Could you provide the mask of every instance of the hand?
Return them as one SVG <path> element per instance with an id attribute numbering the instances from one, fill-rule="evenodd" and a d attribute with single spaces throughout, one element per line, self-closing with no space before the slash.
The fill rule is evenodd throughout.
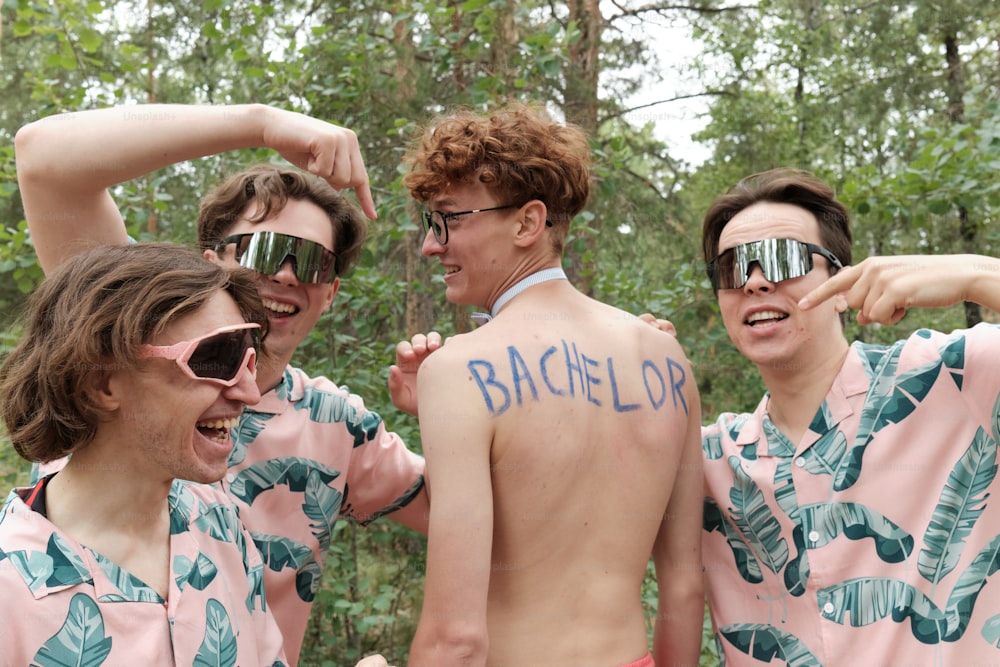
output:
<path id="1" fill-rule="evenodd" d="M 677 334 L 675 326 L 668 320 L 656 318 L 656 317 L 649 313 L 645 313 L 638 315 L 639 319 L 648 324 L 657 328 L 661 331 L 670 335 L 676 338 Z"/>
<path id="2" fill-rule="evenodd" d="M 391 667 L 383 656 L 376 654 L 364 658 L 356 664 L 356 667 Z"/>
<path id="3" fill-rule="evenodd" d="M 431 332 L 426 335 L 422 334 L 415 334 L 411 340 L 398 343 L 396 350 L 396 364 L 391 366 L 388 384 L 392 401 L 395 406 L 410 415 L 417 416 L 418 403 L 417 394 L 417 372 L 420 365 L 427 356 L 443 345 L 442 339 L 439 333 Z"/>
<path id="4" fill-rule="evenodd" d="M 289 162 L 322 178 L 336 189 L 350 188 L 354 189 L 362 209 L 371 220 L 377 218 L 368 175 L 360 150 L 357 135 L 351 130 L 299 113 L 268 107 L 268 113 L 263 132 L 263 140 L 265 145 L 281 154 Z"/>
<path id="5" fill-rule="evenodd" d="M 919 307 L 929 308 L 948 306 L 964 300 L 971 300 L 970 291 L 976 283 L 976 278 L 982 270 L 997 271 L 997 260 L 971 255 L 950 255 L 932 256 L 912 255 L 889 257 L 871 257 L 856 265 L 841 270 L 807 295 L 799 303 L 799 307 L 807 310 L 838 294 L 843 294 L 847 306 L 858 311 L 857 320 L 862 326 L 875 322 L 883 324 L 896 324 L 904 316 L 908 308 Z"/>

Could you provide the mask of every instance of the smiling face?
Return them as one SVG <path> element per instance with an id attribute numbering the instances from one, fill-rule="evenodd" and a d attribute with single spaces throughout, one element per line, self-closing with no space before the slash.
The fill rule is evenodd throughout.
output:
<path id="1" fill-rule="evenodd" d="M 806 275 L 776 283 L 767 280 L 758 265 L 754 264 L 749 280 L 741 288 L 720 290 L 718 294 L 719 307 L 729 336 L 741 353 L 757 365 L 765 380 L 770 376 L 802 372 L 822 358 L 826 359 L 846 349 L 847 344 L 838 316 L 847 307 L 843 298 L 838 296 L 808 311 L 801 311 L 797 305 L 799 300 L 829 277 L 828 262 L 819 255 L 813 255 L 814 269 Z M 718 252 L 743 244 L 769 238 L 787 238 L 822 245 L 818 222 L 812 213 L 796 205 L 763 201 L 752 205 L 738 212 L 724 228 L 719 238 Z"/>
<path id="2" fill-rule="evenodd" d="M 439 262 L 446 287 L 446 298 L 452 303 L 488 308 L 510 284 L 510 276 L 514 274 L 518 258 L 512 240 L 521 210 L 517 208 L 485 211 L 448 219 L 448 243 L 442 246 L 430 231 L 426 233 L 421 253 Z M 486 186 L 478 181 L 471 184 L 451 188 L 430 198 L 426 205 L 428 209 L 447 213 L 505 206 L 511 202 L 498 201 Z"/>
<path id="3" fill-rule="evenodd" d="M 260 275 L 258 286 L 263 303 L 268 312 L 269 330 L 265 343 L 265 351 L 276 367 L 282 368 L 289 363 L 295 351 L 330 306 L 339 287 L 339 277 L 331 284 L 304 283 L 297 280 L 290 261 L 284 264 L 278 272 L 272 275 Z M 226 233 L 232 235 L 265 231 L 271 231 L 292 235 L 318 243 L 334 252 L 331 220 L 321 208 L 306 200 L 289 199 L 284 208 L 264 221 L 255 223 L 249 220 L 256 209 L 247 211 Z M 231 244 L 219 255 L 210 250 L 205 252 L 208 258 L 228 266 L 238 266 Z"/>
<path id="4" fill-rule="evenodd" d="M 109 375 L 108 385 L 117 402 L 114 421 L 103 427 L 105 434 L 111 433 L 120 445 L 119 455 L 151 478 L 166 481 L 177 478 L 203 483 L 215 482 L 225 474 L 232 445 L 230 430 L 236 423 L 244 406 L 258 402 L 261 396 L 249 368 L 242 368 L 239 381 L 229 387 L 188 377 L 172 359 L 150 358 L 138 361 L 136 369 L 117 370 Z M 244 320 L 235 302 L 228 294 L 220 290 L 211 296 L 202 307 L 171 322 L 162 333 L 149 342 L 155 345 L 169 345 L 196 338 L 223 326 L 242 324 Z"/>

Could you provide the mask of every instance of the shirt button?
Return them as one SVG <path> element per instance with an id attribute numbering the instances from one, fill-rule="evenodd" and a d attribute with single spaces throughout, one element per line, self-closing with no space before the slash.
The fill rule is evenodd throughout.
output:
<path id="1" fill-rule="evenodd" d="M 816 542 L 818 541 L 820 536 L 819 535 L 818 531 L 813 530 L 809 533 L 808 537 L 811 542 Z"/>
<path id="2" fill-rule="evenodd" d="M 230 472 L 225 475 L 225 478 L 228 483 L 232 483 L 233 482 L 235 478 L 235 474 L 231 472 Z"/>
<path id="3" fill-rule="evenodd" d="M 803 457 L 800 457 L 796 458 L 796 465 L 801 468 L 805 466 L 806 465 L 806 461 Z"/>
<path id="4" fill-rule="evenodd" d="M 827 602 L 824 606 L 823 609 L 824 613 L 828 614 L 832 614 L 834 611 L 834 606 L 831 602 Z"/>

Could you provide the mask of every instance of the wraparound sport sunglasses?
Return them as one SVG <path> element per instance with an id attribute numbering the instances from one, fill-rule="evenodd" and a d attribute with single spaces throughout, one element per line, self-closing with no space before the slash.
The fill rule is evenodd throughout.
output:
<path id="1" fill-rule="evenodd" d="M 754 263 L 759 265 L 765 278 L 770 282 L 775 283 L 804 276 L 814 268 L 813 253 L 823 257 L 837 269 L 843 268 L 842 263 L 829 250 L 817 245 L 790 239 L 765 239 L 736 246 L 724 251 L 707 264 L 707 272 L 714 289 L 737 289 L 743 287 L 748 280 Z"/>
<path id="2" fill-rule="evenodd" d="M 216 247 L 216 252 L 221 253 L 228 244 L 235 244 L 235 258 L 242 266 L 266 275 L 275 275 L 286 261 L 291 256 L 295 276 L 302 283 L 332 283 L 340 272 L 340 262 L 336 254 L 318 243 L 294 236 L 268 231 L 253 232 L 225 237 Z"/>
<path id="3" fill-rule="evenodd" d="M 234 385 L 239 381 L 244 368 L 249 368 L 252 374 L 256 374 L 256 355 L 260 345 L 260 325 L 256 323 L 245 324 L 222 327 L 196 338 L 167 346 L 146 344 L 141 347 L 140 358 L 160 358 L 173 359 L 185 374 L 194 379 L 208 381 L 227 387 Z"/>

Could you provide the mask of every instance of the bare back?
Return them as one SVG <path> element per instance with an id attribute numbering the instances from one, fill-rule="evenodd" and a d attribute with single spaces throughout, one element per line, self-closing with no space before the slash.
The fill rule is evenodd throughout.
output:
<path id="1" fill-rule="evenodd" d="M 534 290 L 511 303 L 493 323 L 450 343 L 438 353 L 448 352 L 450 367 L 464 366 L 459 395 L 462 415 L 487 422 L 493 435 L 488 454 L 492 507 L 492 532 L 487 610 L 490 665 L 586 665 L 609 667 L 641 658 L 646 653 L 647 633 L 639 589 L 667 512 L 684 449 L 701 420 L 691 369 L 676 341 L 630 315 L 583 296 L 564 282 Z M 434 456 L 428 453 L 433 514 L 436 494 Z"/>

